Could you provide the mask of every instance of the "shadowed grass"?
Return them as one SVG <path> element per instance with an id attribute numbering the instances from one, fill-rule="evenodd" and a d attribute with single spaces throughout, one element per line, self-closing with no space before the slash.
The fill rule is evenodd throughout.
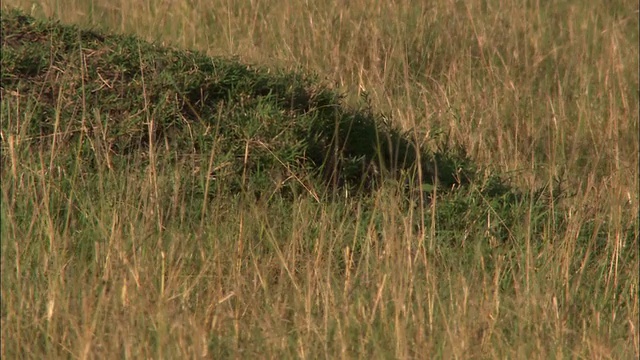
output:
<path id="1" fill-rule="evenodd" d="M 455 167 L 456 159 L 444 152 L 428 154 L 397 130 L 385 125 L 368 107 L 353 110 L 342 106 L 340 95 L 299 74 L 271 73 L 268 69 L 254 68 L 232 60 L 214 59 L 195 53 L 178 52 L 142 42 L 132 37 L 113 37 L 69 27 L 41 23 L 25 16 L 12 13 L 3 18 L 3 39 L 2 78 L 4 94 L 33 105 L 32 114 L 26 123 L 5 123 L 5 131 L 26 127 L 25 142 L 50 147 L 53 141 L 64 147 L 56 153 L 70 155 L 72 159 L 58 159 L 69 164 L 75 156 L 82 156 L 82 161 L 95 166 L 97 146 L 102 147 L 109 165 L 122 168 L 123 164 L 116 164 L 142 152 L 173 159 L 191 155 L 206 160 L 209 153 L 211 162 L 192 166 L 208 166 L 211 175 L 221 184 L 228 173 L 235 180 L 246 178 L 264 182 L 274 178 L 293 178 L 299 182 L 308 181 L 302 171 L 317 173 L 320 169 L 326 181 L 353 190 L 372 184 L 374 175 L 393 174 L 402 169 L 415 169 L 419 161 L 424 182 L 433 184 L 436 168 L 440 168 L 439 179 L 446 188 L 467 181 L 472 174 L 459 173 L 469 160 L 459 159 L 461 167 Z"/>

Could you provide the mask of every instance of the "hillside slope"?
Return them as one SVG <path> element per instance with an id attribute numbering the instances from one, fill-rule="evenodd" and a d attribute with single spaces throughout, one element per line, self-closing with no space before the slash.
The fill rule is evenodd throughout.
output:
<path id="1" fill-rule="evenodd" d="M 14 12 L 2 16 L 2 96 L 19 98 L 29 111 L 29 120 L 22 124 L 2 122 L 4 133 L 15 132 L 17 126 L 28 128 L 24 140 L 35 146 L 50 146 L 54 138 L 58 146 L 74 148 L 81 139 L 82 157 L 87 163 L 98 161 L 94 142 L 99 141 L 110 165 L 126 164 L 129 156 L 158 151 L 156 158 L 211 157 L 211 176 L 236 185 L 241 176 L 291 177 L 302 179 L 309 175 L 330 185 L 355 189 L 369 188 L 383 177 L 399 177 L 401 173 L 416 176 L 418 168 L 423 183 L 433 184 L 436 177 L 446 188 L 468 181 L 472 174 L 469 161 L 446 152 L 428 153 L 412 139 L 382 121 L 383 117 L 373 112 L 365 102 L 358 110 L 343 106 L 341 95 L 318 83 L 313 77 L 249 66 L 232 59 L 210 58 L 196 52 L 184 52 L 149 44 L 133 37 L 104 35 L 70 26 L 41 22 Z"/>

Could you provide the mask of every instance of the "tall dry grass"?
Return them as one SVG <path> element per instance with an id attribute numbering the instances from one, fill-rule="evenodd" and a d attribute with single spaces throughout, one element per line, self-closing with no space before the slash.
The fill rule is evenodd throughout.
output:
<path id="1" fill-rule="evenodd" d="M 482 2 L 380 2 L 373 5 L 366 2 L 322 1 L 253 1 L 249 3 L 225 1 L 134 1 L 130 2 L 72 1 L 5 2 L 4 6 L 19 6 L 39 15 L 121 32 L 138 34 L 144 38 L 184 48 L 203 50 L 211 55 L 236 56 L 253 63 L 306 69 L 319 74 L 329 82 L 354 95 L 367 90 L 377 108 L 391 112 L 406 128 L 417 127 L 426 132 L 434 128 L 450 131 L 452 141 L 464 145 L 476 158 L 506 171 L 531 170 L 542 178 L 565 170 L 584 180 L 591 173 L 597 174 L 597 182 L 619 183 L 630 191 L 636 188 L 638 49 L 637 4 L 629 1 L 597 2 L 588 5 L 570 1 L 536 2 L 506 1 Z"/>
<path id="2" fill-rule="evenodd" d="M 551 223 L 546 235 L 532 239 L 529 218 L 512 232 L 522 247 L 484 249 L 491 237 L 471 229 L 466 245 L 430 249 L 415 239 L 438 230 L 416 235 L 412 213 L 407 213 L 394 191 L 381 191 L 368 203 L 353 203 L 345 207 L 317 204 L 310 198 L 291 205 L 236 202 L 212 205 L 203 221 L 180 217 L 197 199 L 185 198 L 178 189 L 189 168 L 177 166 L 155 175 L 151 169 L 116 177 L 106 166 L 97 175 L 98 193 L 83 176 L 69 173 L 74 196 L 66 201 L 85 212 L 80 224 L 71 223 L 49 206 L 61 179 L 44 161 L 48 155 L 14 151 L 13 138 L 3 141 L 11 163 L 4 171 L 2 192 L 2 354 L 9 357 L 141 358 L 236 357 L 547 358 L 638 358 L 638 326 L 638 6 L 632 1 L 578 1 L 522 2 L 512 0 L 415 2 L 317 1 L 3 1 L 3 9 L 16 6 L 40 16 L 136 35 L 173 46 L 201 50 L 211 55 L 236 56 L 247 62 L 313 71 L 355 100 L 366 93 L 375 108 L 389 113 L 403 127 L 428 141 L 430 132 L 445 132 L 451 143 L 463 146 L 476 161 L 508 176 L 515 186 L 534 189 L 562 178 L 574 196 L 551 211 L 565 214 L 567 229 L 556 233 Z M 602 230 L 605 240 L 577 241 L 585 228 Z M 158 220 L 158 208 L 173 208 L 176 216 L 165 224 Z M 29 117 L 29 106 L 4 116 Z"/>

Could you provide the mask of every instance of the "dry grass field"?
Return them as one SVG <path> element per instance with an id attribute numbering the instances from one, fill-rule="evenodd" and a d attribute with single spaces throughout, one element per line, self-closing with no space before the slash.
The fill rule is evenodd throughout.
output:
<path id="1" fill-rule="evenodd" d="M 452 1 L 228 0 L 42 1 L 2 1 L 1 224 L 1 358 L 363 358 L 636 359 L 640 357 L 638 178 L 639 165 L 638 2 L 627 1 Z M 312 152 L 335 140 L 321 139 L 333 127 L 342 132 L 345 119 L 373 133 L 389 124 L 400 137 L 433 159 L 436 170 L 414 166 L 359 193 L 346 188 L 364 159 L 385 158 L 381 147 L 371 153 L 363 133 L 346 136 L 343 187 L 324 193 L 313 167 L 329 160 Z M 217 102 L 208 102 L 204 85 L 211 89 L 225 82 Z M 318 123 L 318 138 L 295 138 Z M 38 21 L 14 16 L 16 8 Z"/>

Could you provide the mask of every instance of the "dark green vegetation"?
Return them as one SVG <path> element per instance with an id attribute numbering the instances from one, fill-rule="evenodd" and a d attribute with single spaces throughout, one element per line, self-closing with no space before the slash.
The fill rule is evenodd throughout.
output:
<path id="1" fill-rule="evenodd" d="M 153 166 L 157 173 L 180 166 L 182 171 L 196 173 L 180 190 L 185 197 L 202 199 L 247 193 L 258 198 L 307 193 L 319 201 L 355 195 L 367 197 L 385 181 L 401 187 L 403 196 L 412 203 L 428 200 L 435 190 L 446 193 L 435 217 L 445 241 L 461 238 L 455 229 L 468 231 L 465 219 L 487 229 L 485 209 L 492 209 L 499 218 L 488 230 L 502 240 L 508 239 L 508 229 L 521 221 L 531 205 L 534 234 L 549 220 L 546 201 L 551 194 L 557 199 L 563 194 L 559 184 L 529 193 L 510 189 L 495 175 L 473 181 L 478 171 L 464 155 L 464 149 L 449 150 L 442 139 L 431 139 L 441 150 L 431 153 L 413 139 L 414 134 L 401 132 L 391 126 L 386 118 L 373 112 L 367 103 L 355 110 L 343 105 L 339 94 L 300 74 L 278 73 L 245 65 L 234 60 L 210 58 L 196 52 L 184 52 L 160 47 L 129 36 L 108 36 L 74 27 L 39 21 L 15 11 L 2 17 L 2 98 L 19 97 L 25 118 L 1 123 L 3 133 L 22 132 L 21 151 L 30 152 L 40 150 L 48 157 L 42 160 L 59 170 L 61 185 L 69 181 L 69 174 L 80 172 L 95 187 L 94 178 L 105 162 L 110 172 L 129 172 Z M 447 194 L 462 185 L 467 188 L 459 194 Z M 2 111 L 19 111 L 7 102 Z M 3 168 L 9 163 L 7 151 L 3 151 Z M 199 206 L 187 215 L 197 217 L 201 210 Z"/>
<path id="2" fill-rule="evenodd" d="M 371 357 L 402 358 L 487 356 L 496 358 L 633 356 L 638 332 L 630 320 L 637 317 L 638 225 L 629 202 L 609 205 L 617 210 L 604 213 L 589 179 L 582 187 L 568 187 L 577 179 L 555 174 L 531 188 L 512 186 L 509 177 L 473 163 L 464 150 L 439 129 L 401 131 L 392 117 L 378 113 L 365 94 L 355 106 L 314 76 L 246 65 L 235 59 L 209 57 L 198 52 L 176 50 L 147 43 L 135 37 L 109 35 L 32 18 L 16 11 L 2 12 L 1 96 L 2 254 L 2 357 L 143 357 L 147 358 L 232 357 Z M 534 87 L 553 87 L 556 80 L 541 76 Z M 446 66 L 435 61 L 433 72 Z M 483 67 L 479 57 L 470 66 Z"/>
<path id="3" fill-rule="evenodd" d="M 191 162 L 192 167 L 208 168 L 214 181 L 239 191 L 245 180 L 261 193 L 272 191 L 273 180 L 290 178 L 284 184 L 299 189 L 305 184 L 315 189 L 321 184 L 313 179 L 322 178 L 326 184 L 352 191 L 367 188 L 390 175 L 398 179 L 401 172 L 433 185 L 436 175 L 445 188 L 467 181 L 471 174 L 468 160 L 444 152 L 428 153 L 419 148 L 410 137 L 387 125 L 367 106 L 352 110 L 341 105 L 341 96 L 303 75 L 278 72 L 273 74 L 268 69 L 256 68 L 228 59 L 213 59 L 196 52 L 182 52 L 159 47 L 131 37 L 107 36 L 73 27 L 44 23 L 17 13 L 12 13 L 2 19 L 3 42 L 2 83 L 4 94 L 23 95 L 30 117 L 24 125 L 31 145 L 50 147 L 55 138 L 63 146 L 70 157 L 80 156 L 87 170 L 94 168 L 99 160 L 92 140 L 96 137 L 116 168 L 122 170 L 133 157 L 154 151 L 162 164 L 173 164 L 188 157 L 201 160 Z M 16 124 L 3 123 L 5 131 Z M 71 159 L 58 159 L 71 164 Z"/>

